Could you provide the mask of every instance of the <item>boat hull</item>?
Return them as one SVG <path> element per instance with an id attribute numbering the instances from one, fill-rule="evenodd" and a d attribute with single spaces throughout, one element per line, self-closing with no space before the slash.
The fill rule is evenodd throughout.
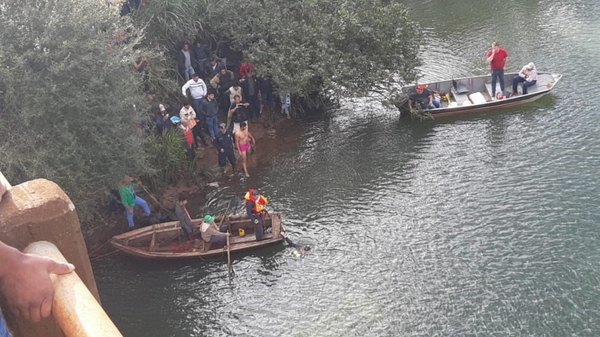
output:
<path id="1" fill-rule="evenodd" d="M 114 236 L 109 243 L 115 248 L 126 254 L 141 258 L 159 260 L 188 259 L 197 258 L 211 258 L 223 256 L 227 251 L 227 247 L 213 248 L 201 240 L 199 232 L 195 234 L 193 241 L 183 240 L 184 236 L 178 221 L 172 221 L 138 229 Z M 254 232 L 254 225 L 248 217 L 244 215 L 229 216 L 225 223 L 231 228 L 230 247 L 230 252 L 240 252 L 257 249 L 282 243 L 284 239 L 281 233 L 282 229 L 281 216 L 277 213 L 271 213 L 265 220 L 265 227 L 266 233 L 263 240 L 257 241 Z M 193 219 L 192 223 L 195 229 L 199 229 L 202 219 Z M 248 234 L 242 237 L 238 236 L 240 227 Z M 217 218 L 215 222 L 219 223 L 221 219 Z"/>
<path id="2" fill-rule="evenodd" d="M 465 114 L 488 112 L 517 106 L 533 102 L 551 92 L 562 76 L 561 74 L 539 73 L 537 84 L 529 88 L 528 94 L 522 95 L 522 94 L 500 99 L 494 99 L 491 87 L 491 77 L 487 75 L 455 79 L 427 84 L 427 87 L 431 90 L 438 93 L 447 98 L 442 104 L 442 108 L 423 110 L 431 115 L 434 119 L 455 116 Z M 519 75 L 516 73 L 507 73 L 504 80 L 507 88 L 511 88 L 513 78 Z M 401 89 L 408 97 L 414 90 L 414 86 L 408 86 Z M 399 108 L 404 113 L 408 107 L 407 104 Z"/>

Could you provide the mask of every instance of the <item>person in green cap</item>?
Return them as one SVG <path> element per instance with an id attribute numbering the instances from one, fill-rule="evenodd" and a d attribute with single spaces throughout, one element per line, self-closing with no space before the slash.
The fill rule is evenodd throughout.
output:
<path id="1" fill-rule="evenodd" d="M 211 247 L 220 247 L 226 245 L 226 237 L 231 234 L 220 231 L 215 222 L 215 218 L 210 215 L 206 215 L 203 219 L 201 226 L 201 236 L 205 243 L 211 243 Z"/>

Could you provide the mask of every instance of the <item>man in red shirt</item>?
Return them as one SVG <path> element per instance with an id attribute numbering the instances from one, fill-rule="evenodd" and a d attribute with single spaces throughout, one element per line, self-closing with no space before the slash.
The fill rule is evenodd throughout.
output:
<path id="1" fill-rule="evenodd" d="M 502 48 L 500 48 L 499 42 L 493 42 L 491 49 L 487 53 L 487 62 L 490 64 L 492 76 L 492 99 L 496 99 L 496 82 L 499 81 L 501 91 L 503 94 L 505 89 L 504 78 L 504 69 L 508 60 L 508 53 Z"/>

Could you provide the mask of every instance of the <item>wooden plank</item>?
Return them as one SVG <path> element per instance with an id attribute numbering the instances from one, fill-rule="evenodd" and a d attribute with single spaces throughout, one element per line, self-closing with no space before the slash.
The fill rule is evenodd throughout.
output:
<path id="1" fill-rule="evenodd" d="M 450 90 L 455 100 L 459 106 L 463 105 L 465 101 L 469 101 L 468 94 L 464 93 L 459 94 L 453 86 Z"/>

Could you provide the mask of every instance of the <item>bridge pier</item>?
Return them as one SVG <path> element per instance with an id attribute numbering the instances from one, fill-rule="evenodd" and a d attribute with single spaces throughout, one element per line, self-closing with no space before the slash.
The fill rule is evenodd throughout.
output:
<path id="1" fill-rule="evenodd" d="M 99 296 L 85 242 L 81 231 L 80 224 L 74 205 L 66 194 L 56 183 L 43 179 L 37 179 L 11 187 L 2 197 L 0 203 L 0 241 L 23 251 L 30 243 L 38 241 L 48 241 L 53 243 L 64 256 L 66 260 L 75 265 L 76 272 L 95 299 L 99 301 Z M 12 329 L 15 337 L 33 337 L 37 336 L 52 337 L 60 337 L 65 336 L 53 318 L 45 319 L 39 323 L 34 323 L 11 316 L 8 310 L 3 310 L 8 322 Z M 0 172 L 0 182 L 8 183 Z"/>

